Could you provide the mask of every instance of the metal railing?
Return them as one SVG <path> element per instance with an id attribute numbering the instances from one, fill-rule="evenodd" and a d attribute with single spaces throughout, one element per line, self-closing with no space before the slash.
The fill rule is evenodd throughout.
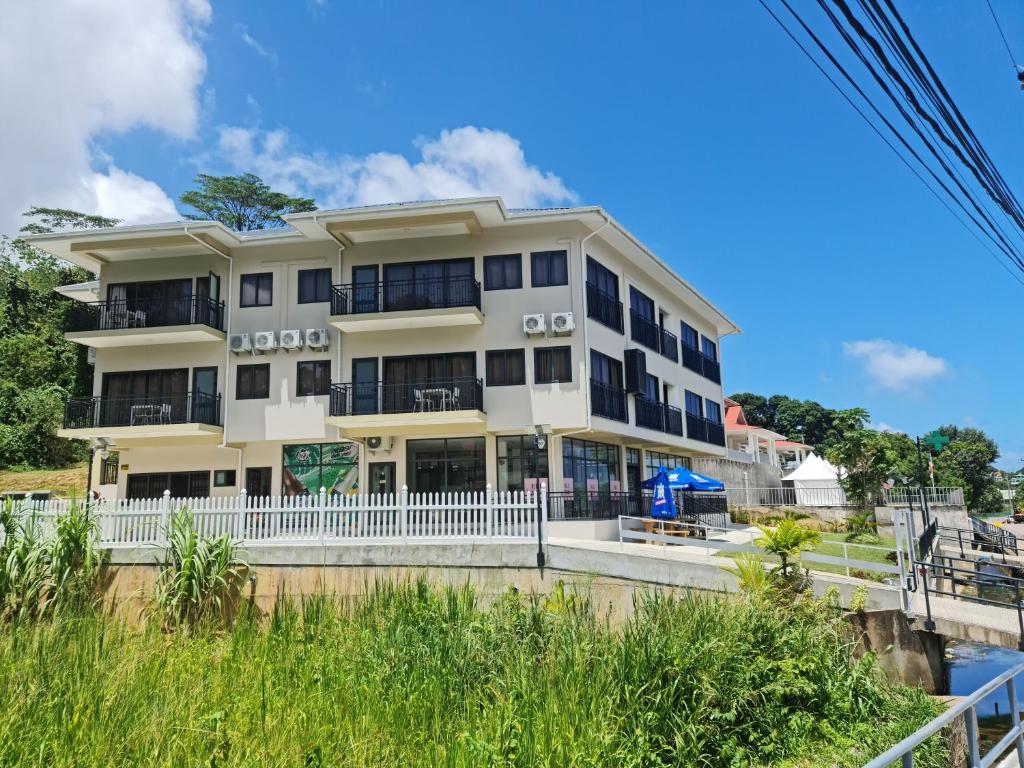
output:
<path id="1" fill-rule="evenodd" d="M 636 426 L 643 427 L 660 431 L 665 431 L 664 416 L 664 410 L 661 403 L 656 400 L 652 400 L 641 396 L 634 397 L 634 417 Z"/>
<path id="2" fill-rule="evenodd" d="M 746 488 L 727 488 L 725 492 L 730 504 L 737 506 L 798 506 L 843 507 L 852 506 L 846 497 L 842 488 L 808 488 L 776 487 L 762 488 L 748 487 Z"/>
<path id="3" fill-rule="evenodd" d="M 613 387 L 591 378 L 590 384 L 591 390 L 591 408 L 592 414 L 623 422 L 628 422 L 628 413 L 626 391 Z"/>
<path id="4" fill-rule="evenodd" d="M 623 334 L 623 303 L 613 296 L 600 290 L 594 283 L 586 282 L 587 296 L 587 315 L 608 327 Z"/>
<path id="5" fill-rule="evenodd" d="M 679 358 L 679 348 L 678 339 L 676 335 L 662 327 L 660 330 L 660 353 L 674 362 L 678 362 Z"/>
<path id="6" fill-rule="evenodd" d="M 471 410 L 483 411 L 483 385 L 480 379 L 464 377 L 398 383 L 383 381 L 344 383 L 332 383 L 330 395 L 330 415 L 334 417 L 382 414 L 445 412 Z"/>
<path id="7" fill-rule="evenodd" d="M 720 365 L 718 361 L 703 354 L 700 350 L 683 343 L 682 346 L 682 362 L 683 366 L 690 370 L 703 376 L 716 383 L 721 383 Z"/>
<path id="8" fill-rule="evenodd" d="M 693 414 L 686 413 L 686 434 L 688 438 L 706 443 L 725 446 L 725 432 L 724 425 Z"/>
<path id="9" fill-rule="evenodd" d="M 224 332 L 225 303 L 202 296 L 193 295 L 180 298 L 158 298 L 131 300 L 109 300 L 89 302 L 77 302 L 70 307 L 65 323 L 65 330 L 69 332 L 120 330 L 188 325 L 204 325 Z"/>
<path id="10" fill-rule="evenodd" d="M 470 275 L 451 278 L 432 278 L 401 280 L 388 280 L 370 283 L 342 284 L 332 286 L 331 299 L 331 315 L 346 315 L 394 311 L 470 307 L 481 308 L 481 284 Z"/>
<path id="11" fill-rule="evenodd" d="M 967 764 L 971 768 L 987 768 L 993 765 L 1012 747 L 1016 751 L 1017 764 L 1024 765 L 1024 730 L 1021 725 L 1015 681 L 1016 677 L 1024 672 L 1023 662 L 997 676 L 968 696 L 960 698 L 953 706 L 893 747 L 865 764 L 864 768 L 885 768 L 899 761 L 902 768 L 911 768 L 914 764 L 913 750 L 963 716 L 966 724 L 967 748 Z M 980 751 L 977 709 L 979 704 L 990 695 L 998 691 L 1002 686 L 1006 687 L 1011 717 L 1010 728 L 1000 740 L 983 756 Z M 950 755 L 950 765 L 960 764 L 958 756 Z"/>
<path id="12" fill-rule="evenodd" d="M 102 427 L 125 427 L 196 423 L 221 426 L 221 396 L 201 393 L 173 395 L 108 397 L 104 396 L 69 399 L 65 404 L 63 424 L 64 429 L 78 429 Z"/>
<path id="13" fill-rule="evenodd" d="M 660 329 L 658 325 L 652 321 L 639 315 L 636 310 L 630 310 L 631 332 L 631 339 L 655 351 L 660 352 Z"/>
<path id="14" fill-rule="evenodd" d="M 640 517 L 649 515 L 652 495 L 648 493 L 574 490 L 548 493 L 548 507 L 551 520 L 612 520 L 621 516 Z M 680 521 L 728 526 L 729 521 L 728 503 L 722 494 L 675 491 L 673 495 Z"/>
<path id="15" fill-rule="evenodd" d="M 883 489 L 883 496 L 887 505 L 894 506 L 904 506 L 909 504 L 912 498 L 914 505 L 921 505 L 922 490 L 930 505 L 954 505 L 965 506 L 963 487 L 940 487 L 930 486 L 922 489 L 917 488 L 899 487 L 887 489 Z"/>
<path id="16" fill-rule="evenodd" d="M 684 433 L 683 420 L 683 414 L 681 409 L 667 404 L 663 404 L 663 408 L 665 417 L 665 432 L 682 437 Z"/>

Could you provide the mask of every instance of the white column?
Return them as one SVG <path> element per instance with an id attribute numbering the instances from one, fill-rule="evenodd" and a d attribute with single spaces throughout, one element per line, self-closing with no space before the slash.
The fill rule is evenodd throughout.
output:
<path id="1" fill-rule="evenodd" d="M 769 463 L 774 466 L 778 466 L 779 464 L 778 458 L 776 452 L 776 442 L 773 438 L 769 438 L 767 442 L 768 449 Z"/>

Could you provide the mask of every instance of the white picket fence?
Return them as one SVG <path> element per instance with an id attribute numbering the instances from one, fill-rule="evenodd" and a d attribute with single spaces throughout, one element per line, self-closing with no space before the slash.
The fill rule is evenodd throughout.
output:
<path id="1" fill-rule="evenodd" d="M 544 485 L 540 491 L 493 491 L 489 485 L 485 491 L 413 494 L 405 488 L 398 494 L 328 495 L 323 488 L 318 496 L 249 497 L 243 492 L 240 496 L 201 498 L 171 498 L 168 490 L 161 499 L 103 501 L 93 504 L 90 511 L 99 521 L 100 546 L 115 548 L 165 544 L 170 514 L 184 507 L 191 511 L 197 531 L 208 536 L 228 535 L 245 546 L 291 544 L 295 546 L 354 543 L 454 540 L 499 541 L 534 540 L 547 535 L 547 494 Z M 25 513 L 33 515 L 42 535 L 47 535 L 72 502 L 64 500 L 29 501 L 24 505 Z"/>

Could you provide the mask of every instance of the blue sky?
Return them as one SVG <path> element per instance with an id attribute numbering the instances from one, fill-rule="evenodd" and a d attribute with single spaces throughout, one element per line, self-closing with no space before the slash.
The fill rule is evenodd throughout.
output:
<path id="1" fill-rule="evenodd" d="M 0 98 L 27 103 L 21 150 L 0 157 L 14 181 L 0 196 L 0 226 L 9 232 L 25 204 L 78 204 L 140 222 L 164 213 L 197 173 L 255 171 L 290 191 L 312 193 L 323 203 L 365 202 L 390 194 L 406 199 L 465 188 L 504 193 L 527 203 L 579 202 L 604 206 L 738 323 L 745 333 L 723 343 L 725 389 L 812 398 L 832 407 L 866 406 L 874 423 L 917 435 L 946 422 L 982 427 L 999 441 L 1007 469 L 1024 460 L 1015 386 L 1024 365 L 1017 344 L 1017 318 L 1024 291 L 907 172 L 754 2 L 450 4 L 439 10 L 422 3 L 314 2 L 288 4 L 156 0 L 140 10 L 99 3 L 92 16 L 152 33 L 128 61 L 118 57 L 126 36 L 98 32 L 70 11 L 55 44 L 31 9 L 21 9 L 20 33 L 27 56 L 45 56 L 45 46 L 61 44 L 69 64 L 46 62 L 30 84 L 0 84 Z M 1019 189 L 1022 172 L 1018 142 L 1024 101 L 984 3 L 898 2 L 917 38 L 1010 185 Z M 992 0 L 1008 35 L 1024 56 L 1024 8 L 1007 0 Z M 54 106 L 52 95 L 59 90 L 71 103 Z"/>

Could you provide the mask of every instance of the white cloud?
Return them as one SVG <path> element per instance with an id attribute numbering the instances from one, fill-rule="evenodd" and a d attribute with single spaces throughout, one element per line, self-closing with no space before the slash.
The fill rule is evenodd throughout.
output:
<path id="1" fill-rule="evenodd" d="M 276 52 L 266 47 L 257 40 L 250 34 L 246 25 L 242 24 L 237 24 L 236 29 L 239 33 L 241 40 L 261 57 L 266 59 L 276 66 L 278 63 L 278 58 Z"/>
<path id="2" fill-rule="evenodd" d="M 510 207 L 530 207 L 577 202 L 577 196 L 555 175 L 528 163 L 520 143 L 506 132 L 467 126 L 444 131 L 435 139 L 419 139 L 414 143 L 421 156 L 412 162 L 401 154 L 380 152 L 360 157 L 303 152 L 295 147 L 284 130 L 264 131 L 236 126 L 221 128 L 218 144 L 220 156 L 236 170 L 252 172 L 262 177 L 272 186 L 288 193 L 314 196 L 322 207 L 328 207 L 499 194 Z"/>
<path id="3" fill-rule="evenodd" d="M 183 140 L 194 136 L 199 116 L 199 87 L 205 74 L 206 61 L 197 39 L 212 14 L 206 0 L 91 1 L 57 0 L 45 3 L 5 3 L 4 22 L 0 27 L 0 70 L 8 74 L 0 79 L 0 103 L 5 105 L 4 141 L 0 144 L 0 164 L 4 178 L 0 188 L 0 232 L 14 232 L 23 222 L 19 214 L 32 205 L 67 206 L 91 213 L 97 212 L 131 221 L 178 218 L 172 202 L 154 184 L 99 159 L 92 144 L 97 138 L 145 126 Z"/>
<path id="4" fill-rule="evenodd" d="M 882 421 L 876 423 L 872 422 L 867 425 L 867 428 L 880 432 L 898 434 L 905 434 L 905 430 L 894 427 L 886 422 Z"/>
<path id="5" fill-rule="evenodd" d="M 881 339 L 843 342 L 843 350 L 847 356 L 862 361 L 866 375 L 881 389 L 896 391 L 905 391 L 917 384 L 921 384 L 946 374 L 949 370 L 948 364 L 944 359 L 933 356 L 923 350 L 900 343 Z"/>

